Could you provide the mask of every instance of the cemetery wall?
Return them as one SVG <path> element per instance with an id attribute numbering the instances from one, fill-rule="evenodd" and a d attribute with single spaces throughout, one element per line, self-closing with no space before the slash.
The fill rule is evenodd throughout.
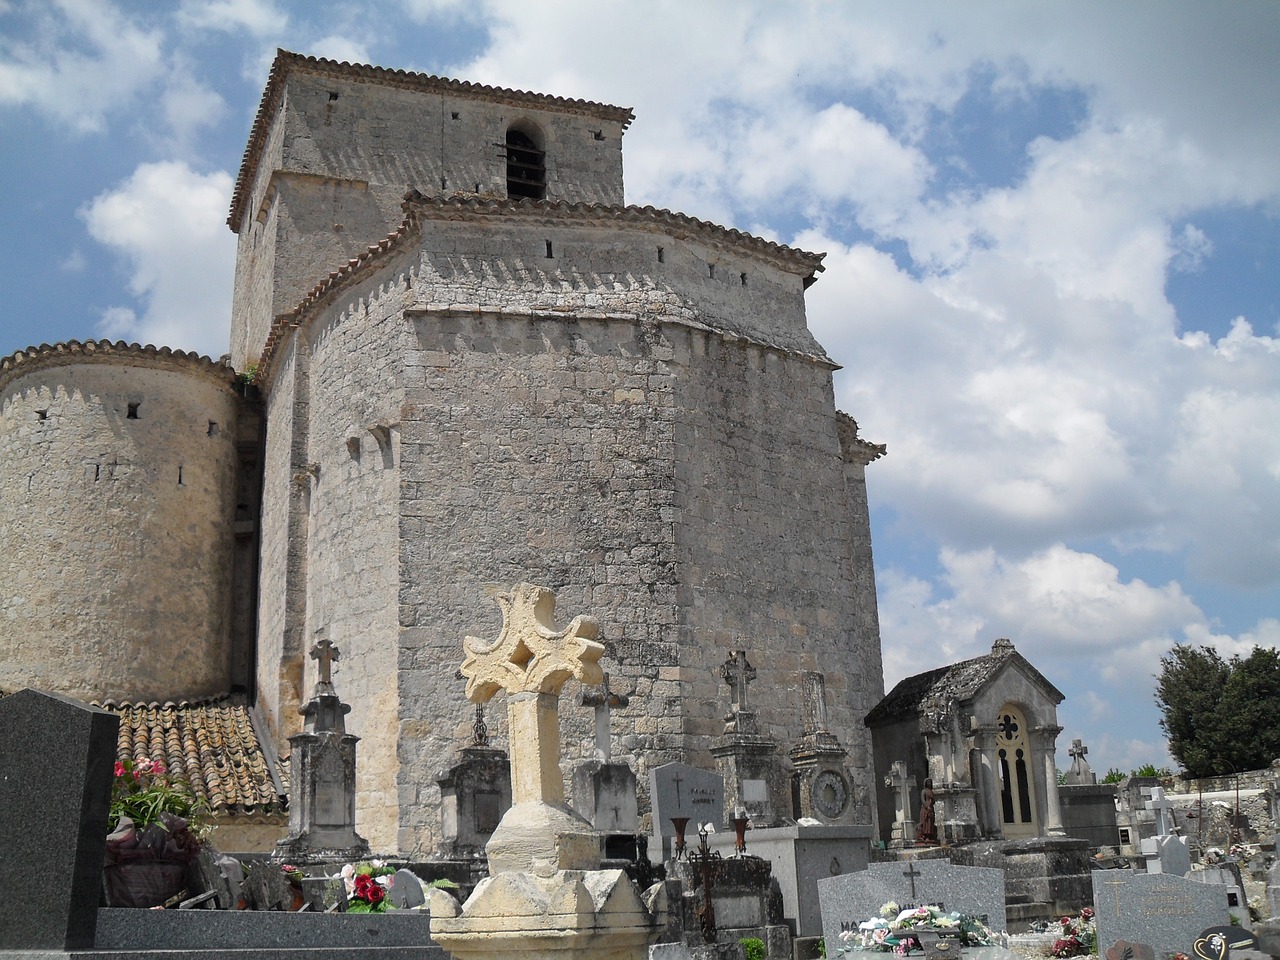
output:
<path id="1" fill-rule="evenodd" d="M 8 358 L 0 369 L 0 601 L 0 688 L 30 686 L 86 699 L 165 700 L 225 693 L 228 688 L 232 597 L 233 524 L 236 502 L 236 426 L 240 403 L 230 369 L 201 358 L 141 347 L 102 343 L 50 348 Z"/>
<path id="2" fill-rule="evenodd" d="M 622 141 L 624 111 L 607 107 L 568 108 L 563 101 L 531 95 L 504 96 L 479 85 L 436 82 L 372 68 L 307 63 L 298 57 L 278 92 L 269 85 L 256 131 L 262 142 L 248 181 L 242 185 L 244 204 L 232 213 L 243 269 L 237 279 L 231 358 L 238 366 L 250 361 L 265 340 L 271 318 L 294 307 L 333 266 L 342 264 L 393 232 L 400 221 L 402 198 L 410 188 L 429 194 L 477 193 L 506 197 L 506 130 L 515 124 L 546 150 L 546 197 L 553 201 L 623 204 Z"/>

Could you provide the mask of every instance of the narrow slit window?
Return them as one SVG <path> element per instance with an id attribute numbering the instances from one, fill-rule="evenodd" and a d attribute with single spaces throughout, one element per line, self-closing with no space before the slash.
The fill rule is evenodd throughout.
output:
<path id="1" fill-rule="evenodd" d="M 339 94 L 332 91 L 328 93 L 328 98 L 329 102 L 336 102 L 339 98 Z"/>
<path id="2" fill-rule="evenodd" d="M 139 419 L 139 413 L 140 403 L 136 402 L 130 402 L 127 406 L 127 419 Z"/>
<path id="3" fill-rule="evenodd" d="M 208 422 L 207 437 L 214 437 L 218 435 L 219 430 L 219 426 L 217 422 L 210 420 Z"/>
<path id="4" fill-rule="evenodd" d="M 551 240 L 545 240 L 545 254 L 546 258 L 554 258 L 553 248 L 553 244 Z"/>
<path id="5" fill-rule="evenodd" d="M 460 114 L 456 111 L 451 111 L 451 119 L 456 121 L 460 118 Z"/>
<path id="6" fill-rule="evenodd" d="M 37 409 L 35 412 L 37 419 L 41 421 L 47 420 L 48 416 L 48 409 Z"/>
<path id="7" fill-rule="evenodd" d="M 665 251 L 664 247 L 660 246 L 657 249 L 657 261 L 660 263 L 665 263 Z"/>
<path id="8" fill-rule="evenodd" d="M 528 134 L 516 129 L 511 129 L 506 134 L 507 176 L 508 197 L 514 198 L 544 199 L 546 191 L 545 154 Z"/>
<path id="9" fill-rule="evenodd" d="M 716 274 L 716 268 L 714 264 L 708 264 L 709 278 L 715 279 Z"/>
<path id="10" fill-rule="evenodd" d="M 177 481 L 178 485 L 184 485 L 184 468 L 181 464 L 178 468 Z"/>
<path id="11" fill-rule="evenodd" d="M 740 284 L 745 287 L 747 284 L 747 274 L 744 272 L 740 274 Z"/>

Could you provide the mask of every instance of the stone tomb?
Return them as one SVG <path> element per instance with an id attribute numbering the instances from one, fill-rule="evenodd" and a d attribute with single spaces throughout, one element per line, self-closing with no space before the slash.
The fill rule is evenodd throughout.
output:
<path id="1" fill-rule="evenodd" d="M 1168 874 L 1144 874 L 1121 870 L 1098 871 L 1094 877 L 1094 901 L 1099 945 L 1108 945 L 1121 940 L 1150 944 L 1159 958 L 1177 952 L 1192 954 L 1195 941 L 1205 929 L 1229 924 L 1228 897 L 1229 888 L 1223 885 L 1203 883 Z"/>
<path id="2" fill-rule="evenodd" d="M 885 903 L 894 901 L 904 910 L 909 906 L 936 905 L 943 909 L 982 918 L 997 932 L 1005 927 L 1005 888 L 1003 871 L 993 868 L 955 866 L 946 861 L 922 860 L 872 864 L 864 871 L 820 879 L 817 883 L 824 937 L 828 946 L 840 943 L 839 936 L 842 931 L 857 930 L 860 923 L 877 916 Z"/>
<path id="3" fill-rule="evenodd" d="M 696 846 L 698 825 L 707 822 L 713 823 L 718 831 L 724 827 L 724 782 L 720 775 L 679 763 L 670 763 L 650 769 L 650 783 L 653 812 L 653 832 L 654 842 L 651 848 L 651 859 L 658 856 L 660 863 L 670 859 L 676 830 L 672 818 L 689 818 L 685 834 L 686 842 Z"/>
<path id="4" fill-rule="evenodd" d="M 796 932 L 799 937 L 818 937 L 823 935 L 817 883 L 822 878 L 864 871 L 869 863 L 872 835 L 871 825 L 838 824 L 830 825 L 797 824 L 789 826 L 751 830 L 746 833 L 747 855 L 763 858 L 769 862 L 781 895 L 784 917 L 795 921 Z M 732 830 L 726 830 L 709 838 L 709 847 L 726 858 L 734 857 L 735 839 Z"/>
<path id="5" fill-rule="evenodd" d="M 93 946 L 102 879 L 109 803 L 119 719 L 115 715 L 69 698 L 26 689 L 0 700 L 0 802 L 8 828 L 0 832 L 0 950 L 59 951 Z"/>

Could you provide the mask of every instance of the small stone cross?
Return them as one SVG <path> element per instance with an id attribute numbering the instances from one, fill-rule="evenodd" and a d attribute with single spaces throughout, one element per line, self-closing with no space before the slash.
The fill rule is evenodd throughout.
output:
<path id="1" fill-rule="evenodd" d="M 564 629 L 554 626 L 555 594 L 547 588 L 521 582 L 506 593 L 495 595 L 503 616 L 503 626 L 497 639 L 491 643 L 470 636 L 463 639 L 465 658 L 460 671 L 467 680 L 466 695 L 474 703 L 485 703 L 500 690 L 507 691 L 513 802 L 564 803 L 563 781 L 559 767 L 560 749 L 557 702 L 564 683 L 573 678 L 585 684 L 600 685 L 604 678 L 598 662 L 605 649 L 596 639 L 599 630 L 593 617 L 578 616 Z"/>
<path id="2" fill-rule="evenodd" d="M 734 714 L 748 711 L 748 684 L 756 679 L 757 671 L 748 661 L 745 651 L 737 650 L 732 653 L 722 666 L 721 675 L 731 691 L 731 701 Z"/>
<path id="3" fill-rule="evenodd" d="M 1077 738 L 1072 741 L 1072 745 L 1068 752 L 1071 757 L 1078 762 L 1082 762 L 1088 752 L 1088 748 L 1083 744 L 1082 740 Z"/>
<path id="4" fill-rule="evenodd" d="M 892 763 L 890 769 L 890 774 L 885 779 L 885 784 L 893 789 L 895 797 L 896 822 L 905 822 L 911 820 L 910 809 L 910 793 L 915 784 L 915 780 L 909 776 L 905 762 L 899 760 Z"/>
<path id="5" fill-rule="evenodd" d="M 597 760 L 608 762 L 611 758 L 611 731 L 610 714 L 611 708 L 628 706 L 629 698 L 611 691 L 609 673 L 604 673 L 603 678 L 602 689 L 598 692 L 584 688 L 581 699 L 581 705 L 593 707 L 595 715 L 595 750 Z"/>
<path id="6" fill-rule="evenodd" d="M 317 661 L 319 666 L 319 678 L 317 684 L 317 695 L 324 693 L 331 694 L 335 693 L 332 683 L 331 674 L 331 665 L 340 659 L 339 649 L 335 647 L 329 639 L 325 638 L 318 641 L 310 652 L 310 658 Z"/>
<path id="7" fill-rule="evenodd" d="M 913 862 L 909 862 L 907 870 L 902 874 L 909 879 L 910 887 L 910 893 L 913 904 L 917 901 L 917 896 L 915 884 L 915 877 L 922 875 Z"/>
<path id="8" fill-rule="evenodd" d="M 1143 793 L 1151 797 L 1145 804 L 1145 808 L 1155 812 L 1157 835 L 1162 836 L 1170 834 L 1170 814 L 1174 805 L 1166 796 L 1162 787 L 1157 786 L 1149 788 L 1144 788 Z"/>

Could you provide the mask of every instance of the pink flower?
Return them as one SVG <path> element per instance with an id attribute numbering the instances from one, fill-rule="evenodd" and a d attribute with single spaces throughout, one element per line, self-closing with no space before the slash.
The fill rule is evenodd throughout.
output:
<path id="1" fill-rule="evenodd" d="M 113 776 L 117 778 L 122 777 L 125 773 L 125 768 L 123 763 L 117 760 L 114 765 L 114 771 Z"/>

